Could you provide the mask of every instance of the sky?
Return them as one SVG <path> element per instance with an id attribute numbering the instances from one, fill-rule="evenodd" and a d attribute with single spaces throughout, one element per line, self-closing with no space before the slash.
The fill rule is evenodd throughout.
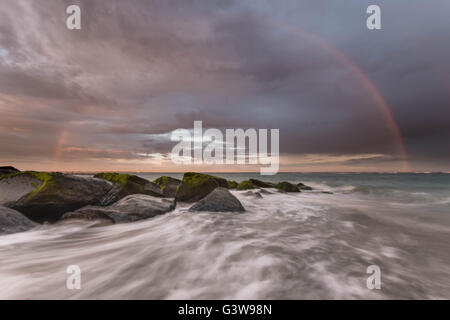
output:
<path id="1" fill-rule="evenodd" d="M 140 171 L 179 172 L 191 170 L 216 172 L 260 170 L 256 165 L 176 165 L 170 159 L 170 152 L 176 143 L 170 140 L 170 133 L 179 128 L 191 129 L 195 120 L 202 120 L 204 128 L 280 129 L 280 171 L 450 171 L 450 2 L 446 0 L 370 0 L 318 0 L 314 1 L 220 0 L 130 0 L 62 1 L 0 0 L 0 165 L 12 165 L 22 170 L 73 171 Z M 377 4 L 381 9 L 382 30 L 367 30 L 367 6 Z M 81 7 L 81 30 L 68 30 L 66 8 L 73 3 Z"/>

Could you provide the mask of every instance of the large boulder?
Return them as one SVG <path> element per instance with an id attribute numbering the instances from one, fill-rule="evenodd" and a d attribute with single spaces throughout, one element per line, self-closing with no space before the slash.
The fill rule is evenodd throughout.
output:
<path id="1" fill-rule="evenodd" d="M 114 186 L 108 194 L 102 199 L 101 204 L 104 205 L 108 205 L 113 203 L 129 195 L 136 194 L 142 194 L 159 197 L 164 197 L 163 193 L 158 185 L 154 183 L 142 178 L 135 175 L 114 173 L 99 173 L 93 176 L 96 178 L 103 179 L 111 182 Z"/>
<path id="2" fill-rule="evenodd" d="M 205 197 L 188 209 L 195 212 L 199 211 L 220 212 L 244 212 L 245 210 L 239 200 L 233 195 L 230 192 L 227 188 L 219 187 L 215 189 Z"/>
<path id="3" fill-rule="evenodd" d="M 66 212 L 75 210 L 84 206 L 99 204 L 101 199 L 112 189 L 112 184 L 104 180 L 87 177 L 83 177 L 58 173 L 50 173 L 42 172 L 26 171 L 10 175 L 0 181 L 1 186 L 0 190 L 10 187 L 14 192 L 17 191 L 20 198 L 11 194 L 4 201 L 4 205 L 20 212 L 30 219 L 37 222 L 42 222 L 46 221 L 53 222 L 59 219 L 62 214 Z"/>
<path id="4" fill-rule="evenodd" d="M 10 202 L 16 201 L 33 191 L 40 187 L 45 179 L 46 174 L 42 173 L 32 172 L 25 172 L 23 173 L 16 173 L 5 175 L 0 176 L 0 205 Z"/>
<path id="5" fill-rule="evenodd" d="M 111 205 L 103 207 L 101 206 L 88 206 L 69 213 L 64 214 L 62 218 L 64 220 L 74 219 L 81 220 L 103 220 L 107 222 L 108 220 L 112 223 L 120 223 L 131 222 L 146 219 L 172 211 L 175 207 L 175 201 L 172 199 L 156 197 L 140 194 L 134 194 L 126 197 Z"/>
<path id="6" fill-rule="evenodd" d="M 222 178 L 206 174 L 189 172 L 184 174 L 183 178 L 182 183 L 178 188 L 175 197 L 177 201 L 191 202 L 195 202 L 201 199 L 218 187 L 228 188 L 228 181 Z"/>
<path id="7" fill-rule="evenodd" d="M 291 183 L 287 182 L 281 182 L 277 184 L 274 187 L 280 191 L 285 192 L 300 192 L 299 188 L 295 185 Z"/>
<path id="8" fill-rule="evenodd" d="M 27 218 L 19 212 L 12 209 L 0 206 L 0 235 L 21 232 L 26 231 L 35 227 L 38 225 L 32 221 Z"/>
<path id="9" fill-rule="evenodd" d="M 5 175 L 19 172 L 21 171 L 11 166 L 0 166 L 0 175 Z"/>
<path id="10" fill-rule="evenodd" d="M 160 187 L 160 188 L 164 195 L 164 196 L 169 197 L 175 197 L 177 190 L 178 186 L 180 185 L 182 181 L 168 176 L 162 176 L 152 182 L 156 184 Z"/>

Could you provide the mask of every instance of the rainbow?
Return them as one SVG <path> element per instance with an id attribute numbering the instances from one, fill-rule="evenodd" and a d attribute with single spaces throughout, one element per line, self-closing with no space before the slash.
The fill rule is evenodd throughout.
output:
<path id="1" fill-rule="evenodd" d="M 343 53 L 335 47 L 320 37 L 305 30 L 297 26 L 290 26 L 282 25 L 282 27 L 287 28 L 292 31 L 305 37 L 312 41 L 328 52 L 333 56 L 343 65 L 364 85 L 371 95 L 383 114 L 387 122 L 392 134 L 395 139 L 398 151 L 402 161 L 402 167 L 401 171 L 411 171 L 408 158 L 407 149 L 402 136 L 398 125 L 393 115 L 389 106 L 379 91 L 370 79 L 358 65 Z M 54 154 L 54 162 L 58 159 L 62 151 L 62 147 L 64 143 L 67 133 L 67 129 L 62 129 L 55 147 Z M 275 21 L 269 21 L 269 23 L 275 25 Z"/>
<path id="2" fill-rule="evenodd" d="M 285 25 L 281 25 L 285 28 L 297 34 L 300 34 L 315 43 L 320 47 L 324 49 L 332 55 L 354 75 L 367 89 L 380 109 L 386 120 L 393 136 L 396 142 L 398 152 L 402 161 L 402 167 L 401 171 L 405 171 L 407 172 L 411 171 L 406 147 L 398 125 L 393 115 L 389 106 L 379 91 L 370 79 L 358 65 L 338 49 L 320 37 L 305 30 L 297 26 Z M 271 25 L 275 23 L 274 21 L 270 21 Z"/>
<path id="3" fill-rule="evenodd" d="M 371 94 L 377 104 L 380 108 L 388 122 L 390 128 L 397 142 L 397 143 L 403 166 L 403 171 L 411 171 L 408 158 L 406 145 L 405 144 L 398 125 L 393 115 L 389 106 L 379 91 L 370 79 L 362 70 L 358 65 L 351 60 L 340 51 L 334 47 L 330 46 L 329 50 L 333 52 L 336 57 L 347 67 L 351 70 L 354 75 L 362 82 Z"/>
<path id="4" fill-rule="evenodd" d="M 54 164 L 56 164 L 62 152 L 62 148 L 64 144 L 68 133 L 67 129 L 62 129 L 56 141 L 56 143 L 53 154 L 53 160 Z"/>

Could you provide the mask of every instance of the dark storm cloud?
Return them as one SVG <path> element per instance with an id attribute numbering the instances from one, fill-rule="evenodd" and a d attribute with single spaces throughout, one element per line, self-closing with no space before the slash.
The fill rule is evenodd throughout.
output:
<path id="1" fill-rule="evenodd" d="M 334 47 L 356 64 L 376 86 L 387 102 L 405 140 L 413 167 L 419 170 L 448 170 L 450 125 L 450 43 L 448 15 L 450 5 L 449 1 L 376 1 L 382 8 L 382 31 L 368 31 L 365 26 L 367 1 L 117 1 L 0 1 L 0 110 L 4 116 L 0 120 L 1 154 L 4 159 L 31 156 L 35 159 L 48 159 L 59 142 L 62 152 L 61 157 L 76 159 L 94 158 L 141 159 L 143 154 L 167 153 L 173 144 L 160 136 L 180 127 L 192 128 L 194 120 L 203 120 L 204 127 L 229 128 L 280 128 L 280 152 L 289 155 L 320 154 L 337 156 L 347 154 L 385 154 L 374 158 L 343 161 L 349 164 L 358 162 L 373 164 L 399 161 L 398 145 L 386 117 L 361 77 L 334 52 Z M 82 31 L 70 31 L 65 28 L 65 7 L 76 2 L 82 10 Z"/>

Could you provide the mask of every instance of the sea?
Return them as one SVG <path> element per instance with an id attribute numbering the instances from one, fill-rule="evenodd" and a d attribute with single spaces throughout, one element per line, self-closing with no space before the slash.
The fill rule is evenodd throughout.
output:
<path id="1" fill-rule="evenodd" d="M 313 187 L 312 191 L 297 193 L 281 193 L 271 188 L 260 197 L 246 191 L 232 191 L 247 210 L 243 213 L 188 212 L 189 204 L 178 203 L 175 211 L 143 221 L 99 227 L 89 223 L 46 224 L 26 232 L 0 236 L 0 299 L 450 299 L 450 174 L 439 173 L 421 174 L 400 173 L 396 174 L 369 173 L 280 173 L 274 176 L 261 176 L 256 173 L 220 173 L 216 175 L 239 182 L 251 178 L 276 182 L 280 181 L 301 182 Z M 70 289 L 68 267 L 75 265 L 80 269 L 80 289 Z M 183 174 L 149 173 L 138 173 L 144 178 L 152 180 L 162 175 L 181 178 Z"/>

